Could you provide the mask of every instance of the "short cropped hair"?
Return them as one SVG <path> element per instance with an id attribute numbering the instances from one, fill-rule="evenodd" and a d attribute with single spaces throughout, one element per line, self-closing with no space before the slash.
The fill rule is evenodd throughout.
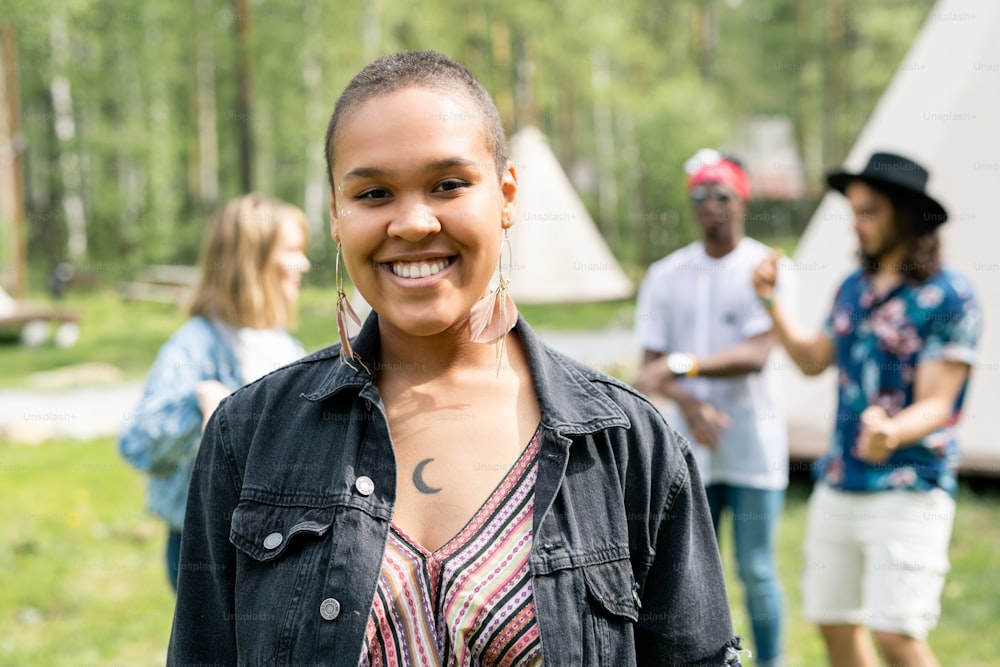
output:
<path id="1" fill-rule="evenodd" d="M 198 316 L 221 321 L 232 326 L 262 329 L 293 326 L 295 319 L 295 303 L 288 300 L 281 287 L 281 277 L 274 255 L 279 246 L 282 226 L 288 221 L 298 224 L 308 239 L 308 226 L 304 212 L 297 207 L 282 201 L 257 194 L 248 194 L 232 200 L 211 220 L 202 245 L 199 279 L 188 311 L 191 316 Z"/>
<path id="2" fill-rule="evenodd" d="M 338 132 L 345 115 L 371 99 L 392 93 L 404 88 L 413 87 L 445 92 L 458 92 L 468 97 L 480 113 L 485 139 L 494 159 L 498 180 L 506 168 L 509 157 L 506 135 L 498 110 L 489 94 L 478 80 L 468 69 L 442 54 L 432 51 L 406 51 L 382 56 L 372 61 L 353 77 L 337 101 L 326 131 L 325 146 L 328 179 L 333 189 L 334 144 L 339 140 Z"/>

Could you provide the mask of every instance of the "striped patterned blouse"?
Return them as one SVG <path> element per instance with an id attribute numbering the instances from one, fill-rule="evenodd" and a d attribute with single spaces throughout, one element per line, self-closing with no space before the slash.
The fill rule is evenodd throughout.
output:
<path id="1" fill-rule="evenodd" d="M 431 554 L 392 523 L 367 631 L 360 665 L 399 666 L 468 666 L 472 665 L 516 667 L 541 664 L 541 647 L 535 612 L 529 562 L 532 540 L 533 501 L 540 430 L 536 431 L 531 441 L 502 481 L 461 532 Z"/>

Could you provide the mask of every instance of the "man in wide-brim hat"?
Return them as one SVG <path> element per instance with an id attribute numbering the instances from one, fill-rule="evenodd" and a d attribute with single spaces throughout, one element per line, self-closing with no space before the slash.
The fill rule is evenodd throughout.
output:
<path id="1" fill-rule="evenodd" d="M 981 312 L 969 281 L 958 272 L 941 266 L 938 227 L 948 219 L 944 207 L 927 192 L 928 171 L 915 161 L 894 153 L 874 153 L 860 172 L 838 171 L 827 175 L 828 185 L 846 197 L 853 211 L 861 266 L 841 283 L 822 331 L 812 337 L 800 331 L 772 299 L 777 276 L 774 256 L 759 265 L 753 279 L 758 295 L 769 307 L 775 331 L 792 360 L 808 375 L 818 374 L 833 364 L 838 368 L 838 403 L 830 450 L 813 466 L 816 483 L 810 502 L 802 586 L 805 614 L 820 627 L 832 665 L 856 667 L 879 664 L 869 630 L 889 664 L 939 665 L 925 638 L 940 615 L 940 597 L 948 567 L 948 547 L 954 515 L 959 450 L 955 432 L 981 328 Z"/>

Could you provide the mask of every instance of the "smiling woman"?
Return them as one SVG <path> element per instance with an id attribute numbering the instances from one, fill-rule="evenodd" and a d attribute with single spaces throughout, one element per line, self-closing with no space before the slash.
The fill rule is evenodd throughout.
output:
<path id="1" fill-rule="evenodd" d="M 479 82 L 464 67 L 434 52 L 406 52 L 378 58 L 356 75 L 338 101 L 327 132 L 326 152 L 331 186 L 331 231 L 351 280 L 373 310 L 360 333 L 238 391 L 220 405 L 207 428 L 190 495 L 169 664 L 380 664 L 534 665 L 739 664 L 739 639 L 733 637 L 721 567 L 701 482 L 686 444 L 641 395 L 619 381 L 566 358 L 540 342 L 509 300 L 500 253 L 516 212 L 518 183 L 495 106 Z M 337 294 L 342 315 L 350 312 L 343 294 Z M 500 283 L 491 290 L 491 278 L 500 264 Z"/>
<path id="2" fill-rule="evenodd" d="M 494 159 L 482 133 L 483 122 L 456 119 L 468 118 L 470 104 L 464 97 L 433 89 L 407 88 L 359 104 L 355 112 L 343 118 L 332 160 L 332 176 L 336 185 L 331 214 L 333 238 L 343 247 L 346 266 L 355 284 L 381 318 L 383 335 L 399 336 L 404 345 L 423 344 L 428 354 L 449 349 L 438 344 L 442 333 L 453 340 L 468 328 L 468 318 L 473 304 L 482 297 L 497 264 L 503 229 L 513 224 L 517 189 L 513 165 L 507 165 L 499 175 L 491 167 Z M 383 340 L 383 350 L 395 355 L 394 341 Z"/>

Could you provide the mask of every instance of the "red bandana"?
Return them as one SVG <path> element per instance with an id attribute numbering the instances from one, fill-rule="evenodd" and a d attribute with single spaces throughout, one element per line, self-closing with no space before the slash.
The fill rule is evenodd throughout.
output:
<path id="1" fill-rule="evenodd" d="M 716 161 L 702 163 L 688 176 L 687 187 L 688 192 L 698 185 L 709 183 L 717 183 L 727 186 L 737 193 L 744 200 L 750 200 L 750 183 L 749 178 L 744 170 L 733 162 L 720 157 Z"/>

